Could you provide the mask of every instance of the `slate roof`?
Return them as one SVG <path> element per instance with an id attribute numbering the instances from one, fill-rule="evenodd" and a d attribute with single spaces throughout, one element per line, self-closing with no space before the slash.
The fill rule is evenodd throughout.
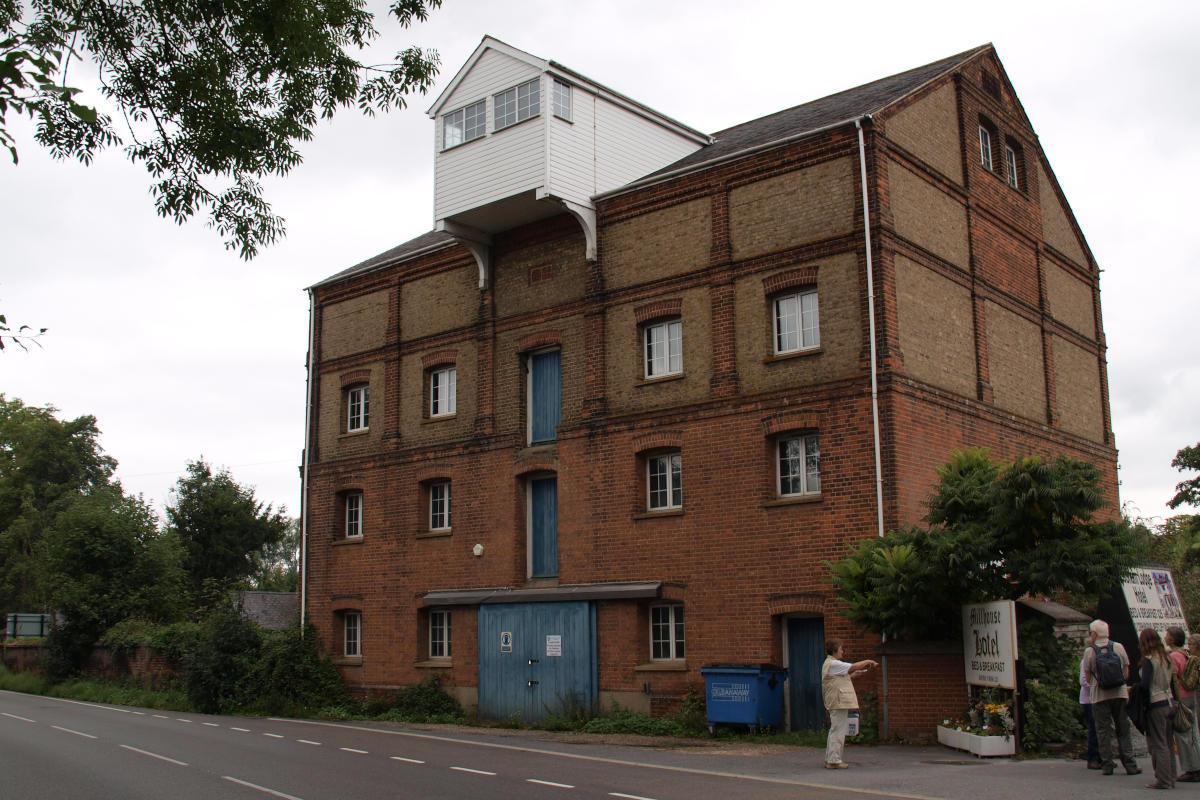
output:
<path id="1" fill-rule="evenodd" d="M 299 623 L 299 594 L 294 592 L 242 591 L 238 593 L 243 615 L 248 619 L 265 629 L 272 630 L 284 630 Z"/>
<path id="2" fill-rule="evenodd" d="M 801 136 L 828 126 L 876 113 L 937 77 L 987 49 L 991 45 L 983 45 L 950 57 L 731 127 L 713 134 L 714 142 L 657 171 L 606 194 L 616 194 L 655 177 L 681 170 L 699 168 L 708 163 L 787 138 Z M 400 261 L 421 252 L 453 245 L 455 240 L 444 232 L 430 231 L 314 284 L 314 288 Z"/>

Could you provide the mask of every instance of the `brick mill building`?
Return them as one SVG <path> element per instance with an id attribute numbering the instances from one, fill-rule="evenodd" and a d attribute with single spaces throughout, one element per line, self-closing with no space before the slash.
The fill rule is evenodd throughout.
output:
<path id="1" fill-rule="evenodd" d="M 788 720 L 796 728 L 822 725 L 817 673 L 825 636 L 843 637 L 853 657 L 871 656 L 880 645 L 842 617 L 824 563 L 883 530 L 919 521 L 938 466 L 957 447 L 984 445 L 998 458 L 1066 454 L 1098 464 L 1110 502 L 1116 505 L 1116 454 L 1111 431 L 1097 266 L 993 47 L 985 46 L 707 136 L 561 65 L 486 37 L 428 112 L 435 121 L 435 229 L 312 286 L 309 419 L 305 462 L 303 606 L 353 688 L 371 690 L 411 684 L 431 675 L 484 716 L 534 718 L 573 705 L 661 711 L 701 684 L 702 665 L 775 662 L 789 668 Z M 879 693 L 897 733 L 959 709 L 962 659 L 896 652 Z"/>

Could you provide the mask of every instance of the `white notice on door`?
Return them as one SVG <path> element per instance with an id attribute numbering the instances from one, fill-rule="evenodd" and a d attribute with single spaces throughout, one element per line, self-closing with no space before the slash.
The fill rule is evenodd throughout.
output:
<path id="1" fill-rule="evenodd" d="M 548 657 L 562 657 L 562 635 L 546 635 L 546 646 L 545 655 Z"/>

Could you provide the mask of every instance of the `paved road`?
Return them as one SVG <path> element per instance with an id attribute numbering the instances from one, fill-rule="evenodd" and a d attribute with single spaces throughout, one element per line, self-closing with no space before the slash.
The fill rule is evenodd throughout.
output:
<path id="1" fill-rule="evenodd" d="M 870 790 L 852 790 L 782 777 L 755 777 L 693 767 L 590 754 L 591 747 L 560 751 L 529 741 L 497 741 L 482 737 L 270 719 L 208 716 L 90 704 L 0 691 L 0 797 L 78 799 L 117 798 L 280 798 L 298 800 L 346 800 L 350 798 L 459 799 L 583 800 L 589 798 L 640 800 L 728 800 L 732 797 L 833 799 L 860 796 L 895 798 L 917 797 Z"/>

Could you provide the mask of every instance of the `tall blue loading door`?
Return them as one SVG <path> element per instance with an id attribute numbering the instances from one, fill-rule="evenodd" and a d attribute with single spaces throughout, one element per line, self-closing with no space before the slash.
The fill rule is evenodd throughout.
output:
<path id="1" fill-rule="evenodd" d="M 790 722 L 792 730 L 819 729 L 825 727 L 825 711 L 822 696 L 820 672 L 824 659 L 824 640 L 823 617 L 787 618 L 787 628 Z"/>
<path id="2" fill-rule="evenodd" d="M 576 709 L 594 711 L 598 692 L 596 644 L 596 621 L 594 605 L 588 602 L 538 603 L 484 605 L 480 607 L 478 622 L 479 648 L 479 714 L 486 718 L 534 722 L 553 714 L 567 714 Z"/>
<path id="3" fill-rule="evenodd" d="M 556 440 L 558 426 L 561 419 L 561 354 L 557 351 L 532 354 L 530 358 L 529 420 L 530 430 L 530 444 Z"/>

